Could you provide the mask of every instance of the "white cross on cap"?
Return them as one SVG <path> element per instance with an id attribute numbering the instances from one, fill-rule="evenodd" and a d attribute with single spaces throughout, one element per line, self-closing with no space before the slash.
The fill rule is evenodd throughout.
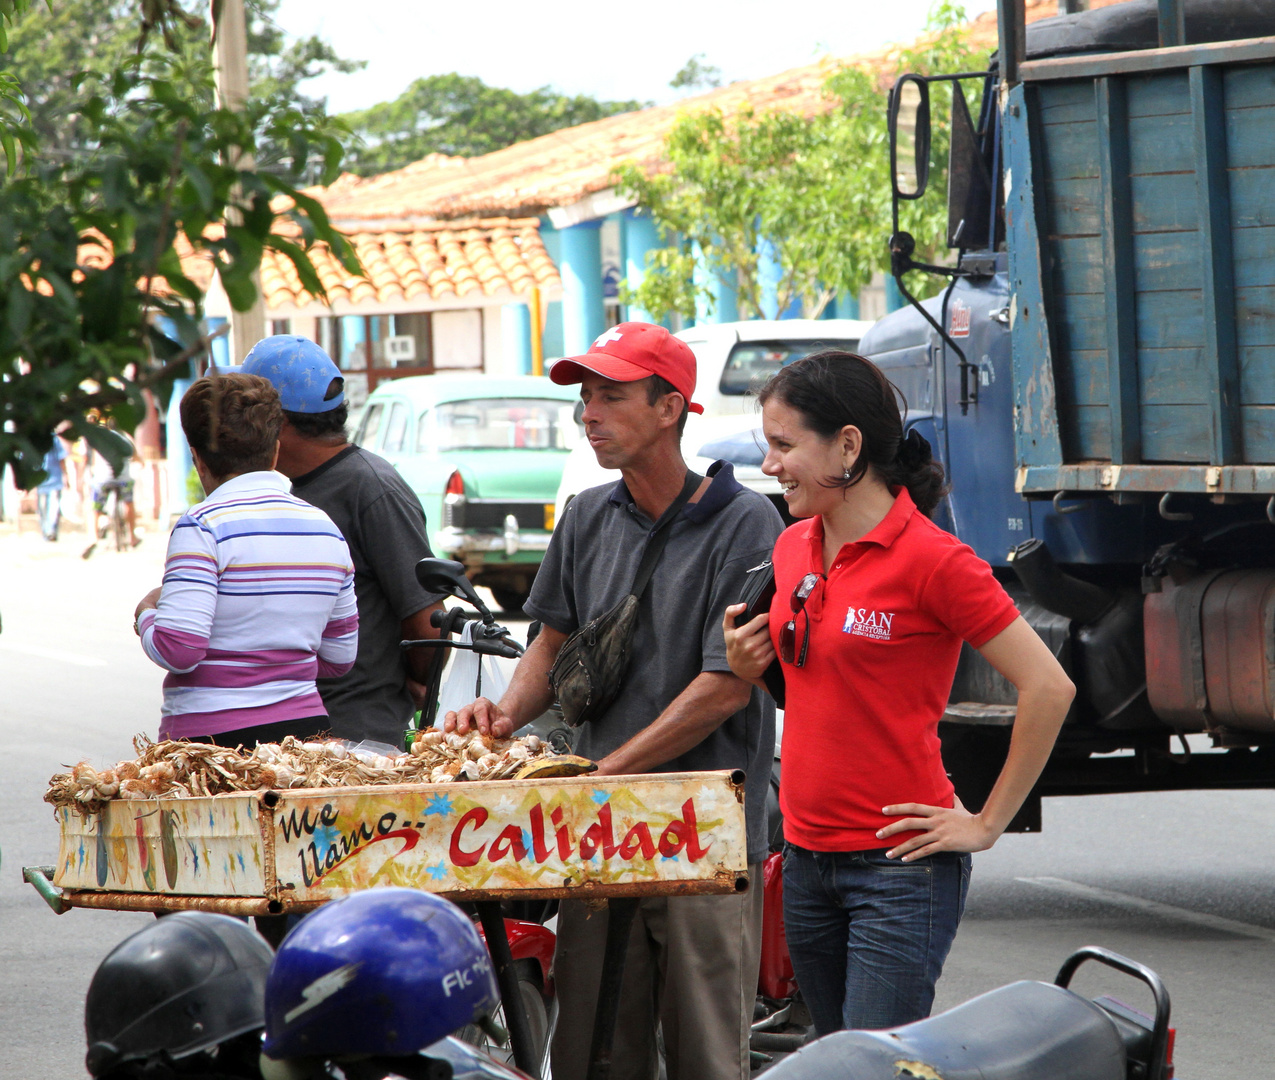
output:
<path id="1" fill-rule="evenodd" d="M 617 341 L 622 339 L 623 335 L 618 329 L 613 328 L 597 338 L 593 344 L 592 348 L 599 348 L 612 341 Z"/>

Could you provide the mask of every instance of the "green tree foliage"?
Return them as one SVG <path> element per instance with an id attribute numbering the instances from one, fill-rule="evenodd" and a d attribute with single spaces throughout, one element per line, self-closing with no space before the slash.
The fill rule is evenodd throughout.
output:
<path id="1" fill-rule="evenodd" d="M 670 81 L 669 86 L 676 90 L 698 90 L 715 88 L 721 86 L 721 71 L 719 67 L 706 63 L 704 52 L 692 56 Z"/>
<path id="2" fill-rule="evenodd" d="M 567 96 L 547 86 L 522 94 L 506 88 L 488 86 L 480 78 L 452 73 L 416 79 L 396 100 L 341 116 L 364 145 L 354 148 L 351 169 L 358 174 L 369 175 L 400 168 L 434 153 L 464 156 L 481 155 L 561 129 L 646 107 L 648 103 L 637 101 L 600 101 L 584 95 Z"/>
<path id="3" fill-rule="evenodd" d="M 356 258 L 319 205 L 296 189 L 311 162 L 321 161 L 325 180 L 338 175 L 342 150 L 339 131 L 321 117 L 271 101 L 252 101 L 244 114 L 210 108 L 207 83 L 191 94 L 180 46 L 168 66 L 156 51 L 145 73 L 127 66 L 79 105 L 83 152 L 45 156 L 16 80 L 7 72 L 0 81 L 0 134 L 10 171 L 0 182 L 0 466 L 11 464 L 20 487 L 36 484 L 54 429 L 65 421 L 110 458 L 118 450 L 85 415 L 94 409 L 131 431 L 144 415 L 144 389 L 159 390 L 208 347 L 201 335 L 202 292 L 183 269 L 174 244 L 180 242 L 216 265 L 233 308 L 245 311 L 257 298 L 252 276 L 268 247 L 290 258 L 307 289 L 320 297 L 324 292 L 305 250 L 315 239 L 327 242 L 352 273 L 359 270 Z M 156 11 L 184 15 L 173 0 L 139 0 L 142 30 L 157 29 L 180 44 L 180 29 L 152 21 Z M 240 150 L 259 155 L 266 144 L 279 149 L 273 172 L 239 169 L 229 164 Z M 237 223 L 218 230 L 230 210 Z"/>
<path id="4" fill-rule="evenodd" d="M 139 0 L 51 0 L 33 5 L 14 20 L 8 35 L 8 47 L 0 56 L 0 68 L 14 76 L 23 87 L 42 157 L 68 157 L 93 151 L 94 127 L 83 112 L 90 100 L 110 101 L 109 88 L 115 73 L 134 64 L 143 74 L 154 74 L 172 82 L 182 96 L 207 108 L 213 107 L 208 17 L 210 0 L 199 0 L 186 12 L 168 0 L 167 15 L 139 50 Z M 352 72 L 365 65 L 338 57 L 330 44 L 316 37 L 289 41 L 273 20 L 280 0 L 247 0 L 250 95 L 280 108 L 295 109 L 313 117 L 323 116 L 325 104 L 300 92 L 300 83 L 328 70 Z M 260 166 L 269 168 L 287 149 L 275 143 L 262 143 Z M 145 5 L 165 12 L 162 2 Z"/>
<path id="5" fill-rule="evenodd" d="M 810 118 L 777 111 L 758 113 L 745 110 L 728 120 L 717 110 L 689 112 L 680 117 L 667 138 L 662 163 L 652 173 L 630 163 L 617 170 L 616 185 L 654 218 L 669 246 L 653 251 L 642 284 L 622 290 L 622 299 L 661 316 L 676 312 L 689 319 L 712 306 L 711 274 L 735 287 L 741 319 L 763 316 L 757 251 L 767 245 L 781 267 L 776 299 L 778 312 L 799 299 L 804 316 L 816 318 L 839 292 L 857 293 L 877 270 L 889 269 L 887 242 L 891 226 L 889 160 L 885 102 L 888 85 L 862 68 L 842 67 L 827 80 L 828 110 Z M 896 75 L 909 71 L 932 74 L 969 70 L 976 62 L 964 37 L 964 10 L 947 0 L 938 0 L 921 44 L 898 54 Z M 899 226 L 918 237 L 918 258 L 936 259 L 944 254 L 945 209 L 941 194 L 904 205 Z M 931 191 L 944 190 L 951 99 L 948 84 L 935 84 L 931 99 L 933 114 Z"/>

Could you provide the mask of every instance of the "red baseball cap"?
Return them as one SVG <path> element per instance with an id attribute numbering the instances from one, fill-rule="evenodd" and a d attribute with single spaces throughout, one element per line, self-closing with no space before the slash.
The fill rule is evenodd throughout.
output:
<path id="1" fill-rule="evenodd" d="M 643 322 L 624 322 L 610 329 L 596 339 L 584 355 L 559 359 L 550 368 L 550 379 L 559 385 L 566 385 L 581 382 L 587 370 L 617 382 L 637 381 L 657 374 L 668 382 L 685 398 L 691 412 L 702 413 L 704 407 L 691 401 L 696 381 L 696 358 L 690 347 L 662 326 Z"/>

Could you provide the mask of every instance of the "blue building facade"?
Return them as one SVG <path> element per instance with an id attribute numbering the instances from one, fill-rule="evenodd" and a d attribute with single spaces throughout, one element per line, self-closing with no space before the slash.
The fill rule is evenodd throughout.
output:
<path id="1" fill-rule="evenodd" d="M 540 218 L 540 233 L 547 252 L 558 267 L 563 282 L 563 299 L 545 304 L 542 342 L 545 361 L 583 351 L 617 318 L 639 321 L 661 321 L 672 330 L 694 324 L 736 322 L 740 317 L 733 280 L 712 272 L 698 271 L 696 283 L 708 291 L 712 300 L 701 305 L 694 320 L 675 324 L 633 305 L 620 305 L 607 294 L 607 269 L 603 259 L 604 229 L 613 222 L 620 240 L 619 274 L 631 288 L 639 284 L 648 271 L 650 254 L 668 243 L 650 216 L 633 207 L 558 228 L 546 214 Z M 763 316 L 770 319 L 801 318 L 801 304 L 794 300 L 782 313 L 778 309 L 778 291 L 782 270 L 769 243 L 759 250 L 759 271 L 763 288 Z M 505 318 L 507 349 L 513 349 L 518 371 L 532 371 L 531 322 L 527 304 L 507 304 Z M 825 307 L 820 318 L 860 319 L 862 298 L 845 293 L 839 295 Z M 878 297 L 871 307 L 878 314 L 894 310 L 905 303 L 891 279 L 887 278 L 875 287 Z"/>

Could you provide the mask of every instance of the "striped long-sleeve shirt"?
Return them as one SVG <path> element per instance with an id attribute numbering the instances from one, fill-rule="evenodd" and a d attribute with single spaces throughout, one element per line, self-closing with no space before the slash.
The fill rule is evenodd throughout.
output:
<path id="1" fill-rule="evenodd" d="M 288 480 L 275 472 L 258 471 L 230 478 L 177 522 L 169 542 L 158 609 L 143 611 L 138 623 L 143 649 L 154 662 L 166 669 L 161 738 L 217 734 L 255 725 L 327 715 L 315 685 L 316 677 L 336 677 L 348 671 L 356 658 L 358 621 L 351 558 L 345 541 L 327 514 L 290 494 Z"/>

